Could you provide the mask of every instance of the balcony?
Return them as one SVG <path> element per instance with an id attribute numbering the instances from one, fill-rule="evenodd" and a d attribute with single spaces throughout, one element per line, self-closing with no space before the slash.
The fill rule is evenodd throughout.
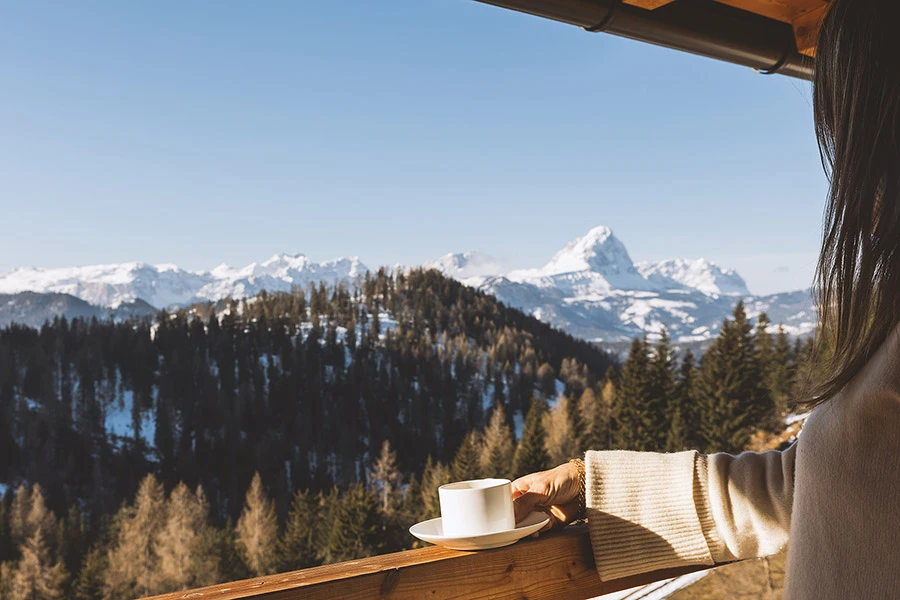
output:
<path id="1" fill-rule="evenodd" d="M 505 548 L 479 552 L 461 552 L 432 547 L 379 556 L 157 596 L 153 600 L 234 600 L 256 598 L 268 600 L 413 599 L 492 599 L 511 598 L 535 600 L 540 599 L 588 599 L 705 570 L 707 567 L 691 567 L 659 571 L 602 583 L 595 570 L 586 526 L 579 525 L 535 539 L 529 539 Z"/>

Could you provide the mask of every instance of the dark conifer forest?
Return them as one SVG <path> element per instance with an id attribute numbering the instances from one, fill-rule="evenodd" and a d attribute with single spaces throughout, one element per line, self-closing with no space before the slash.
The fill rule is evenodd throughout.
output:
<path id="1" fill-rule="evenodd" d="M 764 314 L 753 326 L 740 304 L 703 357 L 674 350 L 665 334 L 653 342 L 636 340 L 623 364 L 597 346 L 572 337 L 432 270 L 390 275 L 382 270 L 351 286 L 318 287 L 161 313 L 151 320 L 112 321 L 57 320 L 38 329 L 12 325 L 0 331 L 0 599 L 51 598 L 106 599 L 132 598 L 413 547 L 408 525 L 439 514 L 437 487 L 446 481 L 488 476 L 514 477 L 558 464 L 589 449 L 742 451 L 759 432 L 776 431 L 789 409 L 798 369 L 810 346 L 791 343 L 783 332 L 770 334 Z"/>

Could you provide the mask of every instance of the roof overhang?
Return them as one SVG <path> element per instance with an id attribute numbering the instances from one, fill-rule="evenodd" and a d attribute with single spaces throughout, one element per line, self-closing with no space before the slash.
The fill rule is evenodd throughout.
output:
<path id="1" fill-rule="evenodd" d="M 571 24 L 592 32 L 604 32 L 750 67 L 766 74 L 778 74 L 811 80 L 814 67 L 815 48 L 819 26 L 827 10 L 830 0 L 478 0 L 486 3 Z"/>

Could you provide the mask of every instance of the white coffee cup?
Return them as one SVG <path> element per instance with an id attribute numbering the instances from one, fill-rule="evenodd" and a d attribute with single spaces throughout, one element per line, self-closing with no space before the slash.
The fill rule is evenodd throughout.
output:
<path id="1" fill-rule="evenodd" d="M 446 484 L 439 488 L 443 535 L 449 537 L 463 537 L 493 533 L 515 529 L 515 515 L 511 492 L 511 482 L 507 479 L 480 479 Z"/>

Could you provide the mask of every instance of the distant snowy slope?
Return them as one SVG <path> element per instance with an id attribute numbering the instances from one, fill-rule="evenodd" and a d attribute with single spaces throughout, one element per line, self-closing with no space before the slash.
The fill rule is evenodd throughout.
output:
<path id="1" fill-rule="evenodd" d="M 709 295 L 747 296 L 751 295 L 742 277 L 731 269 L 724 269 L 702 258 L 693 261 L 682 259 L 673 259 L 657 262 L 643 262 L 636 265 L 637 270 L 647 279 L 662 288 L 670 288 L 687 287 Z"/>
<path id="2" fill-rule="evenodd" d="M 117 264 L 55 269 L 22 268 L 0 275 L 0 294 L 14 294 L 26 291 L 69 294 L 95 306 L 116 308 L 123 304 L 141 300 L 157 308 L 186 305 L 196 301 L 217 300 L 230 296 L 236 298 L 253 296 L 262 291 L 288 291 L 296 286 L 306 287 L 310 282 L 324 281 L 331 284 L 343 281 L 351 281 L 368 270 L 356 257 L 316 263 L 304 256 L 276 255 L 267 261 L 238 269 L 223 265 L 209 272 L 196 272 L 184 270 L 174 265 L 152 265 L 134 262 Z"/>
<path id="3" fill-rule="evenodd" d="M 498 275 L 503 271 L 496 259 L 484 253 L 475 251 L 469 251 L 462 253 L 452 253 L 424 263 L 422 267 L 428 269 L 435 269 L 447 276 L 464 282 L 470 285 L 480 285 L 486 278 Z"/>
<path id="4" fill-rule="evenodd" d="M 14 294 L 0 294 L 0 327 L 15 323 L 39 328 L 46 322 L 58 317 L 92 319 L 90 318 L 122 320 L 132 317 L 141 317 L 156 313 L 155 309 L 141 300 L 121 304 L 115 308 L 99 307 L 88 303 L 81 299 L 68 294 L 52 293 L 21 292 Z"/>

